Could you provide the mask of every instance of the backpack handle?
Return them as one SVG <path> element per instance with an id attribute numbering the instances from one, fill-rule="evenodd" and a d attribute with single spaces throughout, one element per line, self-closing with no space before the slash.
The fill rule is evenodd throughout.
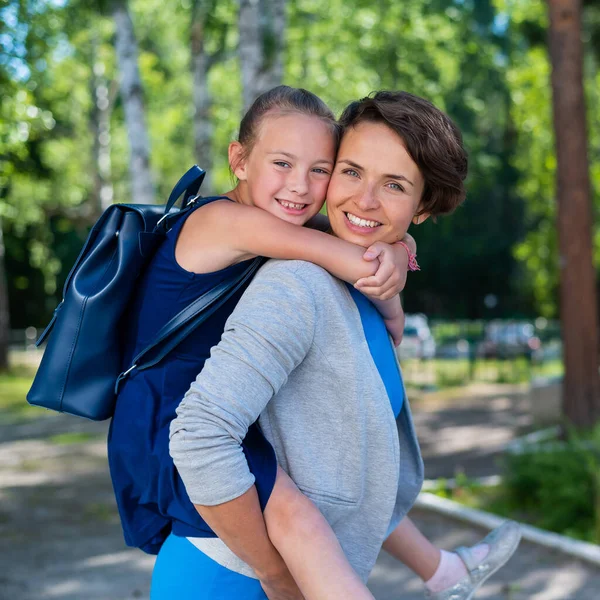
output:
<path id="1" fill-rule="evenodd" d="M 196 196 L 205 177 L 206 172 L 197 165 L 194 165 L 183 175 L 174 187 L 165 206 L 165 210 L 163 215 L 157 223 L 157 228 L 168 217 L 171 210 L 180 197 L 183 195 L 182 208 L 186 206 L 190 198 Z"/>

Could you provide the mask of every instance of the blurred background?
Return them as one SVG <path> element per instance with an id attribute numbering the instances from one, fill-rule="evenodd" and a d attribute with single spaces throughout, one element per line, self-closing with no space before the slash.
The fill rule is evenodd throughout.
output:
<path id="1" fill-rule="evenodd" d="M 338 114 L 347 102 L 381 88 L 404 89 L 426 97 L 448 112 L 460 126 L 471 158 L 467 201 L 454 215 L 414 228 L 422 271 L 411 277 L 403 295 L 406 311 L 423 315 L 409 322 L 402 354 L 405 359 L 471 360 L 448 376 L 441 361 L 419 376 L 415 365 L 416 384 L 436 385 L 481 377 L 501 381 L 521 381 L 536 375 L 562 374 L 559 316 L 559 255 L 556 182 L 557 158 L 552 120 L 551 58 L 548 49 L 549 18 L 546 2 L 519 0 L 330 1 L 302 0 L 172 0 L 90 1 L 77 0 L 2 0 L 0 11 L 0 219 L 2 235 L 0 249 L 0 365 L 6 365 L 7 346 L 15 350 L 29 349 L 61 298 L 64 281 L 95 218 L 112 202 L 162 202 L 185 168 L 196 162 L 210 173 L 202 192 L 225 192 L 231 185 L 226 148 L 236 134 L 241 114 L 259 92 L 282 82 L 316 91 Z M 592 227 L 594 265 L 598 262 L 600 230 L 593 225 L 600 174 L 596 155 L 600 152 L 598 62 L 600 51 L 600 6 L 591 1 L 584 4 L 582 37 L 589 126 L 585 133 L 591 158 L 592 191 L 585 226 Z M 512 363 L 494 369 L 494 358 Z M 487 369 L 477 369 L 479 359 L 488 359 Z"/>
<path id="2" fill-rule="evenodd" d="M 427 98 L 448 113 L 461 128 L 470 157 L 467 202 L 452 215 L 413 228 L 422 271 L 410 275 L 403 299 L 408 316 L 400 352 L 406 382 L 417 406 L 432 397 L 450 411 L 455 399 L 476 398 L 477 404 L 460 406 L 451 418 L 486 407 L 481 420 L 507 428 L 509 440 L 537 430 L 552 447 L 522 449 L 504 463 L 503 499 L 491 498 L 468 478 L 499 471 L 495 466 L 469 472 L 452 489 L 442 484 L 438 493 L 450 497 L 458 485 L 463 500 L 590 541 L 600 542 L 600 427 L 600 381 L 598 377 L 597 293 L 600 235 L 597 218 L 600 182 L 600 2 L 567 0 L 217 0 L 0 0 L 0 371 L 0 420 L 10 425 L 39 417 L 38 409 L 27 407 L 23 399 L 39 356 L 33 344 L 62 297 L 62 286 L 93 222 L 111 202 L 164 202 L 174 183 L 188 167 L 197 162 L 209 175 L 202 189 L 205 195 L 231 189 L 226 146 L 235 138 L 242 113 L 258 94 L 280 82 L 317 92 L 338 115 L 348 102 L 379 89 L 403 89 Z M 450 477 L 469 461 L 454 457 L 451 464 L 432 468 L 430 478 Z M 452 420 L 432 425 L 425 415 L 421 422 L 426 455 L 428 433 L 443 430 Z M 487 436 L 474 422 L 465 423 L 480 435 L 473 448 Z M 490 399 L 509 398 L 508 406 Z"/>

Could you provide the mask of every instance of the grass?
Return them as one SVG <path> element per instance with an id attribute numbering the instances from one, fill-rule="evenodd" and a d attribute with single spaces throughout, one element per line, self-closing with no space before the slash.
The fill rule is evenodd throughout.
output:
<path id="1" fill-rule="evenodd" d="M 415 387 L 424 390 L 449 388 L 463 386 L 473 382 L 518 384 L 528 382 L 534 377 L 554 377 L 563 374 L 563 366 L 561 360 L 551 360 L 538 364 L 529 362 L 523 357 L 509 360 L 484 359 L 477 359 L 472 363 L 467 359 L 432 359 L 428 360 L 410 359 L 402 360 L 403 375 L 407 386 Z"/>
<path id="2" fill-rule="evenodd" d="M 68 445 L 81 443 L 98 439 L 103 439 L 103 436 L 95 435 L 90 433 L 84 432 L 69 432 L 67 433 L 63 433 L 51 436 L 49 439 L 50 442 L 59 445 Z"/>
<path id="3" fill-rule="evenodd" d="M 9 424 L 21 422 L 40 417 L 49 413 L 41 408 L 29 405 L 26 400 L 26 395 L 31 385 L 35 371 L 32 367 L 22 365 L 11 368 L 8 372 L 0 373 L 0 423 L 5 424 Z"/>

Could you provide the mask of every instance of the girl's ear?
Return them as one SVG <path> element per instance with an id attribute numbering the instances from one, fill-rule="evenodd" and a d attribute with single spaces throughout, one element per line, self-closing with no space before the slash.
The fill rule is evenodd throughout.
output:
<path id="1" fill-rule="evenodd" d="M 412 222 L 417 225 L 419 225 L 426 221 L 429 217 L 431 213 L 422 213 L 413 217 Z"/>
<path id="2" fill-rule="evenodd" d="M 246 161 L 244 157 L 243 146 L 239 141 L 234 141 L 229 144 L 228 155 L 229 163 L 233 173 L 237 178 L 238 180 L 242 181 L 246 179 Z"/>

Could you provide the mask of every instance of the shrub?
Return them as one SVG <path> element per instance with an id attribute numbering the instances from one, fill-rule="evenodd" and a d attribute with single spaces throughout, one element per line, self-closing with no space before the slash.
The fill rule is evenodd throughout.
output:
<path id="1" fill-rule="evenodd" d="M 530 446 L 523 453 L 507 455 L 504 482 L 507 506 L 516 517 L 546 529 L 598 543 L 600 542 L 600 426 L 592 438 L 583 440 L 573 436 L 569 442 L 553 442 Z"/>

